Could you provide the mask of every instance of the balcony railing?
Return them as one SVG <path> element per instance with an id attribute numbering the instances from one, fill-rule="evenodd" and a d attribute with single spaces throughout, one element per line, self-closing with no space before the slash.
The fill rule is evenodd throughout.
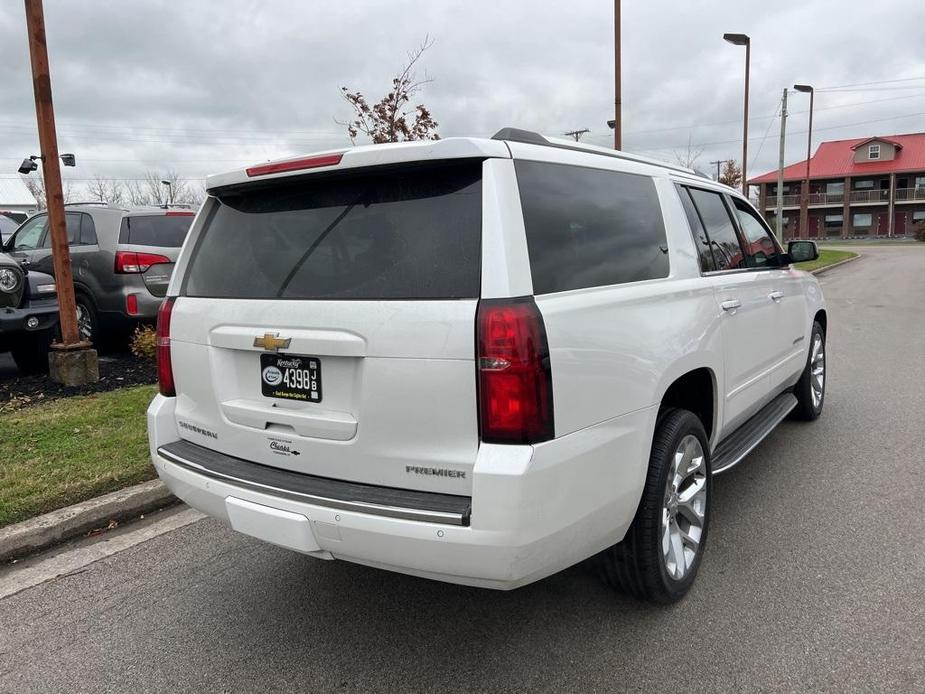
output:
<path id="1" fill-rule="evenodd" d="M 889 189 L 876 189 L 874 190 L 855 190 L 851 191 L 850 198 L 850 202 L 887 202 L 889 199 Z"/>
<path id="2" fill-rule="evenodd" d="M 849 203 L 888 203 L 890 191 L 886 189 L 875 189 L 873 190 L 853 190 L 849 192 L 848 197 Z M 809 206 L 830 205 L 843 205 L 845 198 L 845 192 L 837 193 L 810 193 L 809 198 Z M 900 188 L 895 190 L 895 201 L 925 201 L 925 186 L 915 188 Z M 788 194 L 782 196 L 782 205 L 786 207 L 801 206 L 801 194 Z M 773 194 L 768 194 L 765 201 L 766 209 L 775 209 L 777 202 L 777 197 Z"/>
<path id="3" fill-rule="evenodd" d="M 900 188 L 895 190 L 895 201 L 909 201 L 920 200 L 925 201 L 925 188 L 921 187 L 914 188 Z"/>

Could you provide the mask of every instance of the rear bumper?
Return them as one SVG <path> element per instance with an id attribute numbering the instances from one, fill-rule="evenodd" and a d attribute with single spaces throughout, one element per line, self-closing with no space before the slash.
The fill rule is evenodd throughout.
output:
<path id="1" fill-rule="evenodd" d="M 164 446 L 180 439 L 173 412 L 175 399 L 157 396 L 148 410 L 150 452 L 159 475 L 172 492 L 192 506 L 245 533 L 273 543 L 322 558 L 335 558 L 438 580 L 497 589 L 514 589 L 567 567 L 621 540 L 634 516 L 644 480 L 649 440 L 644 434 L 655 413 L 645 409 L 537 446 L 481 445 L 475 467 L 468 527 L 441 519 L 420 520 L 384 515 L 381 510 L 332 506 L 326 498 L 312 500 L 219 477 L 176 460 Z"/>

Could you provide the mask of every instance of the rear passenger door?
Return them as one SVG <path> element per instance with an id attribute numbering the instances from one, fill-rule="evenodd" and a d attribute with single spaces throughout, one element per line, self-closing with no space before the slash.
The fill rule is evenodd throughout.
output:
<path id="1" fill-rule="evenodd" d="M 768 297 L 775 308 L 773 319 L 775 328 L 773 337 L 776 355 L 772 369 L 769 374 L 769 384 L 772 396 L 794 382 L 802 368 L 805 347 L 803 343 L 807 320 L 801 280 L 789 267 L 781 268 L 780 263 L 782 252 L 764 221 L 745 201 L 733 197 L 733 205 L 746 247 L 746 261 L 749 267 L 761 270 L 768 276 L 771 290 Z"/>
<path id="2" fill-rule="evenodd" d="M 715 191 L 691 187 L 682 187 L 682 196 L 695 239 L 701 239 L 699 246 L 709 246 L 713 269 L 705 273 L 713 287 L 718 310 L 723 313 L 724 369 L 725 381 L 723 431 L 727 434 L 766 404 L 770 393 L 768 374 L 778 356 L 778 342 L 779 339 L 776 306 L 769 296 L 775 290 L 770 272 L 760 267 L 750 267 L 746 250 L 740 238 L 728 196 Z M 685 202 L 683 199 L 685 193 L 691 197 Z"/>

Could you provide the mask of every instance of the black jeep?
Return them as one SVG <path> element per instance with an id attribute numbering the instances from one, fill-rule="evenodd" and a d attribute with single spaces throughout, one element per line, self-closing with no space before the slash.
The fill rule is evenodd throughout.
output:
<path id="1" fill-rule="evenodd" d="M 32 272 L 7 255 L 0 253 L 0 353 L 9 351 L 20 371 L 24 373 L 40 373 L 48 369 L 48 350 L 58 326 L 58 307 L 54 278 L 44 273 Z"/>

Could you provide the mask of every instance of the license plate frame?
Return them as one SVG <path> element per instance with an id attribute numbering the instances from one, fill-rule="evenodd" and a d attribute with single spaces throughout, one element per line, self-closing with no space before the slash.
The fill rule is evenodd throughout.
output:
<path id="1" fill-rule="evenodd" d="M 320 403 L 322 399 L 321 359 L 315 356 L 307 355 L 279 354 L 260 354 L 260 375 L 261 391 L 264 396 L 303 402 Z"/>

